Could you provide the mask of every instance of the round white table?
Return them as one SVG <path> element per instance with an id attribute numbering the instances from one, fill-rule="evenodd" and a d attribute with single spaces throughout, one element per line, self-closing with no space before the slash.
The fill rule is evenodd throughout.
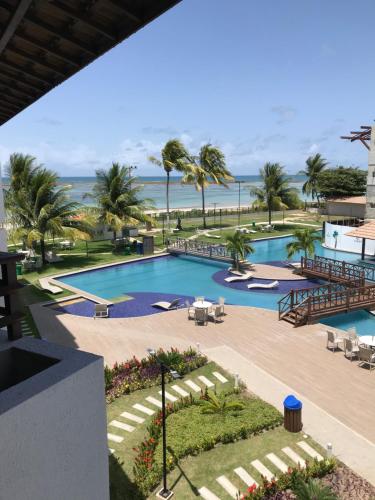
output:
<path id="1" fill-rule="evenodd" d="M 358 339 L 358 343 L 360 344 L 364 344 L 371 347 L 375 347 L 375 336 L 369 335 L 365 335 L 363 336 L 359 336 Z"/>
<path id="2" fill-rule="evenodd" d="M 212 307 L 212 303 L 211 303 L 207 301 L 197 301 L 192 304 L 192 305 L 194 308 L 203 309 L 210 309 L 208 308 Z"/>

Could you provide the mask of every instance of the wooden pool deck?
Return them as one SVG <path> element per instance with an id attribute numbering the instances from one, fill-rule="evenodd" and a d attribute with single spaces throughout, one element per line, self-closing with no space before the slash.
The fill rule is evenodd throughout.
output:
<path id="1" fill-rule="evenodd" d="M 299 393 L 340 421 L 375 444 L 375 373 L 358 367 L 356 362 L 347 360 L 342 352 L 332 353 L 326 349 L 326 326 L 318 324 L 295 328 L 287 322 L 278 321 L 277 312 L 253 307 L 227 306 L 223 323 L 195 326 L 194 321 L 188 321 L 186 310 L 172 311 L 144 317 L 116 319 L 94 319 L 59 313 L 37 304 L 30 307 L 41 335 L 51 341 L 74 347 L 104 356 L 106 363 L 110 365 L 133 356 L 143 357 L 148 347 L 182 348 L 199 343 L 203 350 L 227 345 L 244 357 Z"/>

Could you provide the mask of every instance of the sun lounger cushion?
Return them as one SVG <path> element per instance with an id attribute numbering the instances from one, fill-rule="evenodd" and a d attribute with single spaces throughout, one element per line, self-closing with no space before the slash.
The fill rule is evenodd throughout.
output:
<path id="1" fill-rule="evenodd" d="M 279 286 L 279 282 L 277 281 L 273 281 L 273 282 L 268 284 L 256 283 L 251 284 L 247 285 L 247 288 L 251 289 L 256 288 L 269 289 L 276 288 Z"/>

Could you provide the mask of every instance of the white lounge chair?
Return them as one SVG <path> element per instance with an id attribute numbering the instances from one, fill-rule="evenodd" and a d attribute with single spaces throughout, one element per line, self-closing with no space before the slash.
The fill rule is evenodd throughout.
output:
<path id="1" fill-rule="evenodd" d="M 277 288 L 279 285 L 279 281 L 276 280 L 272 282 L 267 284 L 257 283 L 255 283 L 247 285 L 247 288 L 250 289 L 259 288 L 266 289 L 270 289 Z"/>
<path id="2" fill-rule="evenodd" d="M 94 318 L 108 318 L 109 314 L 108 313 L 108 305 L 106 304 L 95 304 Z"/>
<path id="3" fill-rule="evenodd" d="M 350 357 L 351 362 L 352 361 L 354 357 L 358 357 L 359 349 L 359 348 L 355 343 L 355 342 L 350 339 L 343 338 L 344 348 L 344 353 L 345 357 Z"/>
<path id="4" fill-rule="evenodd" d="M 53 294 L 57 294 L 62 292 L 64 290 L 54 285 L 50 284 L 47 278 L 42 278 L 39 280 L 39 284 L 41 288 L 41 289 L 49 292 Z"/>
<path id="5" fill-rule="evenodd" d="M 160 308 L 164 310 L 168 310 L 177 309 L 179 305 L 179 303 L 181 299 L 177 298 L 170 302 L 165 301 L 161 301 L 156 303 L 150 304 L 153 306 L 151 307 L 156 307 Z"/>
<path id="6" fill-rule="evenodd" d="M 204 233 L 203 235 L 209 238 L 215 239 L 219 239 L 222 238 L 218 235 L 215 235 L 210 233 Z"/>
<path id="7" fill-rule="evenodd" d="M 225 278 L 224 281 L 228 282 L 229 283 L 239 281 L 244 281 L 248 280 L 252 278 L 254 274 L 253 272 L 247 272 L 247 273 L 239 275 L 237 275 Z"/>
<path id="8" fill-rule="evenodd" d="M 299 269 L 297 270 L 301 269 L 301 263 L 299 262 L 286 262 L 285 264 L 289 267 L 293 269 Z"/>

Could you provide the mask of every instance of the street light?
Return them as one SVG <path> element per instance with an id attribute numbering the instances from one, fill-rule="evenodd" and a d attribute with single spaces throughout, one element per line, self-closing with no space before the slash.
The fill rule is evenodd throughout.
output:
<path id="1" fill-rule="evenodd" d="M 214 208 L 214 226 L 216 223 L 216 207 L 218 204 L 217 202 L 213 202 Z"/>
<path id="2" fill-rule="evenodd" d="M 241 184 L 245 182 L 246 181 L 237 180 L 234 182 L 238 184 L 238 225 L 240 225 L 240 208 L 241 194 L 240 190 L 241 188 Z"/>
<path id="3" fill-rule="evenodd" d="M 163 450 L 163 488 L 155 495 L 159 498 L 166 499 L 170 499 L 173 495 L 173 491 L 167 488 L 167 474 L 166 453 L 167 449 L 166 440 L 166 418 L 165 395 L 165 374 L 169 372 L 171 374 L 172 378 L 176 380 L 182 378 L 180 374 L 176 371 L 171 369 L 158 359 L 155 349 L 150 348 L 146 350 L 150 356 L 155 356 L 157 362 L 159 363 L 161 371 L 162 402 L 162 428 Z"/>

